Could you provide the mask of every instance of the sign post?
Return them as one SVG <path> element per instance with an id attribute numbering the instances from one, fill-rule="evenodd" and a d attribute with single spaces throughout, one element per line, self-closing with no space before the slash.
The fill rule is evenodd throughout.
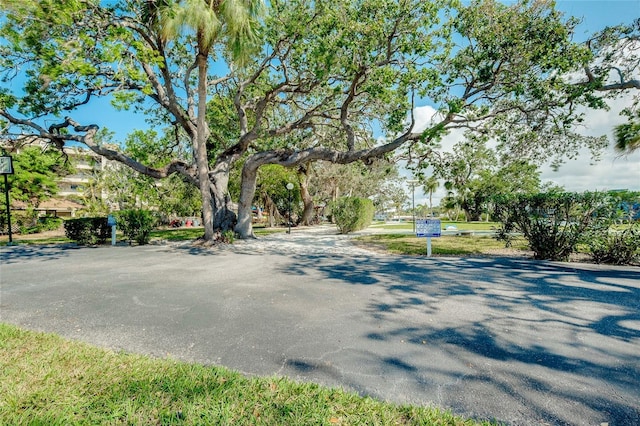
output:
<path id="1" fill-rule="evenodd" d="M 12 161 L 12 157 L 8 155 L 0 156 L 0 174 L 4 175 L 4 184 L 5 194 L 6 208 L 8 228 L 9 244 L 12 244 L 12 228 L 11 219 L 9 198 L 9 194 L 8 175 L 14 173 Z"/>
<path id="2" fill-rule="evenodd" d="M 116 219 L 113 215 L 109 214 L 107 219 L 107 223 L 111 228 L 112 246 L 116 246 L 116 223 L 117 225 Z"/>
<path id="3" fill-rule="evenodd" d="M 426 237 L 427 241 L 427 257 L 431 257 L 431 237 L 441 237 L 441 223 L 440 219 L 421 219 L 416 221 L 416 237 Z"/>

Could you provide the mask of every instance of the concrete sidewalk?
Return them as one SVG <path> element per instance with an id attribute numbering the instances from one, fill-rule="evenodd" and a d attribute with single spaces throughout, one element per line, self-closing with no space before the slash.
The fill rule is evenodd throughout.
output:
<path id="1" fill-rule="evenodd" d="M 515 425 L 565 424 L 586 425 L 640 425 L 640 269 L 632 268 L 485 258 L 424 258 L 379 255 L 350 246 L 349 238 L 328 229 L 275 235 L 222 248 L 203 249 L 184 244 L 125 247 L 77 248 L 70 246 L 0 248 L 0 320 L 30 329 L 45 330 L 105 347 L 230 367 L 251 375 L 279 375 L 344 388 L 391 401 L 438 406 L 472 418 L 496 420 Z"/>

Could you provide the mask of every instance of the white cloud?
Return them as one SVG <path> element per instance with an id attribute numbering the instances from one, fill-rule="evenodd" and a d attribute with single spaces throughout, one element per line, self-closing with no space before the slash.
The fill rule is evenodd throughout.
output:
<path id="1" fill-rule="evenodd" d="M 621 156 L 614 151 L 612 141 L 610 145 L 603 154 L 600 161 L 594 163 L 589 152 L 585 150 L 581 151 L 576 159 L 566 162 L 555 172 L 549 164 L 541 166 L 541 178 L 543 182 L 551 182 L 563 186 L 566 190 L 579 192 L 586 191 L 618 189 L 626 189 L 640 191 L 640 151 L 627 156 Z M 585 119 L 580 128 L 576 129 L 581 134 L 593 136 L 607 135 L 611 142 L 614 126 L 623 122 L 627 119 L 619 115 L 620 110 L 632 103 L 631 93 L 610 102 L 610 110 L 589 110 L 585 112 Z M 437 110 L 429 106 L 415 107 L 414 114 L 416 121 L 416 131 L 424 130 L 430 122 Z M 442 139 L 442 151 L 450 151 L 455 144 L 463 139 L 463 131 L 456 129 Z M 434 194 L 434 204 L 438 204 L 447 193 L 441 186 Z M 422 195 L 420 190 L 416 190 L 416 204 L 423 204 L 428 203 L 428 197 Z"/>
<path id="2" fill-rule="evenodd" d="M 613 128 L 627 119 L 619 114 L 623 108 L 631 105 L 632 98 L 629 93 L 626 96 L 610 101 L 611 110 L 590 110 L 585 113 L 584 127 L 577 131 L 582 134 L 595 136 L 606 135 L 611 139 L 609 146 L 604 153 L 600 161 L 593 163 L 588 152 L 582 151 L 577 159 L 564 163 L 556 173 L 548 164 L 542 168 L 542 181 L 550 181 L 563 186 L 570 191 L 621 189 L 640 190 L 640 151 L 627 156 L 620 156 L 613 148 Z"/>
<path id="3" fill-rule="evenodd" d="M 580 192 L 585 191 L 619 189 L 640 190 L 640 153 L 635 153 L 626 157 L 618 157 L 610 147 L 602 160 L 595 164 L 589 163 L 589 154 L 586 153 L 576 160 L 566 163 L 556 172 L 547 166 L 542 169 L 541 179 L 545 182 L 552 182 L 562 186 L 567 190 Z"/>
<path id="4" fill-rule="evenodd" d="M 414 108 L 414 115 L 416 122 L 414 130 L 416 132 L 424 131 L 432 122 L 433 117 L 438 113 L 432 106 L 422 106 Z M 441 151 L 450 152 L 455 144 L 464 139 L 464 130 L 460 129 L 453 129 L 441 139 Z"/>
<path id="5" fill-rule="evenodd" d="M 420 132 L 426 129 L 431 122 L 434 116 L 438 111 L 432 107 L 427 105 L 427 106 L 416 107 L 413 112 L 416 124 L 414 128 L 414 132 Z"/>

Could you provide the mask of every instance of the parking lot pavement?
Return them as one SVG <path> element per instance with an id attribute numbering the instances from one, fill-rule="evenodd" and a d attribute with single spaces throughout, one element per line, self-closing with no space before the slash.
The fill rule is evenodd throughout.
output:
<path id="1" fill-rule="evenodd" d="M 77 248 L 72 246 L 8 247 L 0 248 L 0 321 L 49 332 L 109 348 L 229 367 L 251 375 L 279 375 L 334 386 L 397 402 L 439 406 L 468 417 L 496 420 L 513 425 L 565 424 L 588 425 L 640 425 L 640 269 L 495 258 L 434 258 L 387 256 L 352 247 L 348 238 L 325 230 L 273 235 L 259 240 L 208 249 L 186 244 Z"/>

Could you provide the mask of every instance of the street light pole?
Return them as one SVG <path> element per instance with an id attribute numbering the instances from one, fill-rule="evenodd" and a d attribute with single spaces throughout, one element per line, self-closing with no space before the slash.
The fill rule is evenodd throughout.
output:
<path id="1" fill-rule="evenodd" d="M 291 205 L 292 201 L 291 192 L 294 186 L 294 185 L 290 182 L 286 184 L 286 188 L 288 191 L 288 229 L 287 233 L 290 234 L 291 232 Z"/>
<path id="2" fill-rule="evenodd" d="M 4 175 L 4 183 L 5 195 L 6 209 L 8 229 L 9 245 L 13 243 L 12 234 L 11 213 L 10 206 L 9 193 L 8 174 L 13 174 L 14 172 L 13 168 L 12 157 L 8 155 L 2 155 L 0 158 L 0 174 Z"/>

